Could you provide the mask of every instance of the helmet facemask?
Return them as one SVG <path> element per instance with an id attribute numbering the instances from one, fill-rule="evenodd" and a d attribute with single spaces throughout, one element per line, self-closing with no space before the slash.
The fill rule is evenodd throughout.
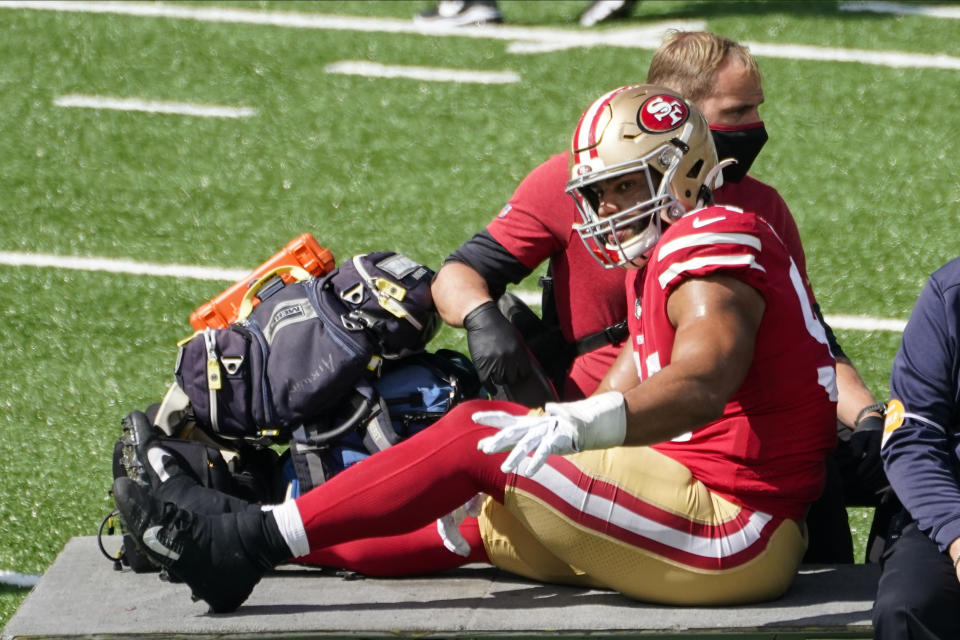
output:
<path id="1" fill-rule="evenodd" d="M 664 226 L 683 215 L 687 209 L 671 194 L 670 185 L 683 157 L 683 143 L 678 140 L 661 146 L 643 157 L 583 176 L 568 183 L 567 192 L 572 195 L 584 222 L 573 225 L 589 252 L 606 268 L 629 266 L 636 260 L 645 256 L 658 242 Z M 642 176 L 652 197 L 608 216 L 601 217 L 599 213 L 599 199 L 592 185 L 635 172 Z M 664 167 L 662 174 L 656 167 Z"/>

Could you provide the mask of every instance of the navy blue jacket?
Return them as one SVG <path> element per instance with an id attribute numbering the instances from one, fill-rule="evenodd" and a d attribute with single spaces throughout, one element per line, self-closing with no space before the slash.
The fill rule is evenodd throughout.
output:
<path id="1" fill-rule="evenodd" d="M 922 291 L 908 321 L 892 368 L 890 386 L 890 401 L 881 452 L 887 476 L 893 488 L 922 531 L 931 537 L 943 552 L 960 534 L 960 257 L 948 263 L 933 274 Z"/>

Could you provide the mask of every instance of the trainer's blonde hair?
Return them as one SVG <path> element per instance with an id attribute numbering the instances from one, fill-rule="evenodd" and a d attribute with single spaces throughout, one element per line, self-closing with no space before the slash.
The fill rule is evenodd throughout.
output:
<path id="1" fill-rule="evenodd" d="M 696 104 L 714 92 L 714 77 L 718 69 L 729 57 L 743 63 L 758 80 L 762 79 L 756 60 L 746 47 L 731 39 L 706 31 L 682 31 L 676 30 L 668 33 L 662 44 L 655 53 L 651 62 L 646 83 L 668 87 Z"/>

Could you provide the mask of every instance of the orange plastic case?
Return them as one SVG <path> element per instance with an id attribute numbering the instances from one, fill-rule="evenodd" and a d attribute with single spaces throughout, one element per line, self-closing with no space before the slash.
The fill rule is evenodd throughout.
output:
<path id="1" fill-rule="evenodd" d="M 194 329 L 199 331 L 205 328 L 221 329 L 226 327 L 237 318 L 241 301 L 248 288 L 262 276 L 277 267 L 291 265 L 300 266 L 314 276 L 319 277 L 333 270 L 336 264 L 332 252 L 322 247 L 310 233 L 304 233 L 291 241 L 282 249 L 245 277 L 208 302 L 200 306 L 191 314 L 189 322 Z M 289 283 L 294 280 L 293 276 L 286 274 L 279 276 Z"/>

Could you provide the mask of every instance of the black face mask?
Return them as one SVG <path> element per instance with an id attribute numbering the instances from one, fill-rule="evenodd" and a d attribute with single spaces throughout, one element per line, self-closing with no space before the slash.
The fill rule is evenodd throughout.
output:
<path id="1" fill-rule="evenodd" d="M 731 182 L 740 182 L 746 174 L 768 138 L 767 133 L 762 122 L 739 127 L 724 127 L 715 129 L 711 125 L 711 132 L 716 148 L 718 160 L 729 158 L 735 158 L 738 163 L 723 167 L 723 180 Z"/>

